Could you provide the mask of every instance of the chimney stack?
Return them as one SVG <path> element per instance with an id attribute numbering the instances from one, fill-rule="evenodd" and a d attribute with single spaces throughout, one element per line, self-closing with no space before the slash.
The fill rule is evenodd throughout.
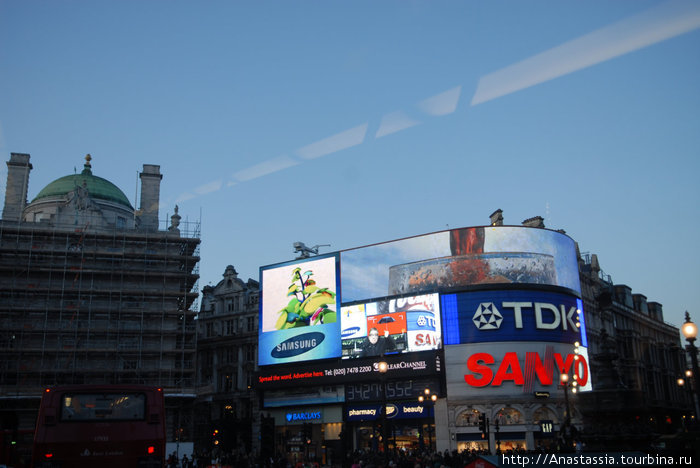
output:
<path id="1" fill-rule="evenodd" d="M 157 231 L 159 224 L 158 216 L 159 214 L 159 205 L 160 183 L 162 179 L 162 174 L 160 174 L 160 165 L 143 164 L 143 172 L 139 174 L 141 181 L 140 229 L 147 231 Z"/>
<path id="2" fill-rule="evenodd" d="M 502 210 L 498 209 L 490 215 L 490 222 L 491 226 L 501 226 L 503 225 L 503 221 Z"/>
<path id="3" fill-rule="evenodd" d="M 11 153 L 10 161 L 6 163 L 8 168 L 5 199 L 2 219 L 8 221 L 20 221 L 22 216 L 22 212 L 27 203 L 27 199 L 29 172 L 33 168 L 29 161 L 31 155 L 22 153 Z"/>
<path id="4" fill-rule="evenodd" d="M 544 219 L 540 216 L 536 216 L 536 217 L 529 218 L 523 221 L 521 225 L 528 227 L 543 228 L 545 227 L 544 223 Z"/>

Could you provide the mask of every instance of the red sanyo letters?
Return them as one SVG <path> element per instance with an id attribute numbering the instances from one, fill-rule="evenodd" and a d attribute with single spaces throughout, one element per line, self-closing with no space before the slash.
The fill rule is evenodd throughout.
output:
<path id="1" fill-rule="evenodd" d="M 512 381 L 516 385 L 524 385 L 525 380 L 518 357 L 517 352 L 506 352 L 495 374 L 490 366 L 496 362 L 494 358 L 490 353 L 480 352 L 471 355 L 467 361 L 467 367 L 473 373 L 464 375 L 466 383 L 475 387 L 483 387 L 489 385 L 498 386 L 507 381 Z M 566 374 L 573 368 L 579 386 L 585 386 L 588 380 L 588 364 L 582 355 L 567 354 L 565 360 L 560 353 L 553 353 L 554 366 L 546 366 L 537 352 L 526 352 L 526 368 L 532 369 L 540 384 L 545 386 L 552 385 L 555 367 L 559 374 Z"/>

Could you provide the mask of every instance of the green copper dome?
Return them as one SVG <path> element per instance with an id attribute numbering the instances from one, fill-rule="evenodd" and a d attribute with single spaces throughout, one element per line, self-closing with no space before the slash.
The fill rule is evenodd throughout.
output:
<path id="1" fill-rule="evenodd" d="M 44 198 L 53 197 L 61 197 L 74 190 L 78 186 L 85 186 L 93 199 L 103 200 L 118 203 L 132 210 L 134 210 L 125 194 L 115 185 L 106 179 L 92 175 L 90 162 L 91 156 L 87 155 L 83 171 L 79 174 L 65 176 L 55 180 L 42 189 L 32 201 L 32 203 Z"/>

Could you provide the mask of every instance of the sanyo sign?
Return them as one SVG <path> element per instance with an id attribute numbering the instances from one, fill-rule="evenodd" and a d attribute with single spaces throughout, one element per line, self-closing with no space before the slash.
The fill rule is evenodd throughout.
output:
<path id="1" fill-rule="evenodd" d="M 514 342 L 486 342 L 445 346 L 445 364 L 447 392 L 457 398 L 468 398 L 488 396 L 511 397 L 530 395 L 538 391 L 556 392 L 562 375 L 566 374 L 576 385 L 579 391 L 593 390 L 587 348 L 568 343 L 546 342 L 537 343 L 529 341 Z"/>
<path id="2" fill-rule="evenodd" d="M 520 363 L 520 356 L 515 352 L 506 352 L 496 368 L 496 360 L 492 354 L 485 352 L 471 354 L 467 360 L 468 373 L 464 375 L 464 379 L 467 384 L 475 387 L 494 386 L 499 386 L 508 381 L 512 381 L 517 386 L 525 385 L 527 380 L 534 384 L 534 378 L 543 386 L 550 386 L 558 383 L 558 376 L 564 374 L 572 374 L 579 385 L 585 387 L 588 382 L 588 364 L 583 355 L 573 354 L 552 353 L 544 358 L 537 352 L 524 352 L 524 367 Z"/>

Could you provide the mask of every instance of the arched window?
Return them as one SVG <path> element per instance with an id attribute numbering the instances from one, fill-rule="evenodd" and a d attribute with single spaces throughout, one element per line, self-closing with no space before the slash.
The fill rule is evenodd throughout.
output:
<path id="1" fill-rule="evenodd" d="M 536 425 L 541 421 L 551 421 L 554 423 L 558 423 L 558 418 L 556 417 L 556 413 L 549 408 L 545 407 L 539 407 L 533 414 L 533 420 Z"/>
<path id="2" fill-rule="evenodd" d="M 524 423 L 524 419 L 519 411 L 513 408 L 507 407 L 508 408 L 503 408 L 497 413 L 496 418 L 498 418 L 500 425 L 516 425 Z"/>
<path id="3" fill-rule="evenodd" d="M 480 412 L 474 409 L 468 409 L 458 414 L 455 421 L 455 426 L 477 426 L 478 424 Z"/>

